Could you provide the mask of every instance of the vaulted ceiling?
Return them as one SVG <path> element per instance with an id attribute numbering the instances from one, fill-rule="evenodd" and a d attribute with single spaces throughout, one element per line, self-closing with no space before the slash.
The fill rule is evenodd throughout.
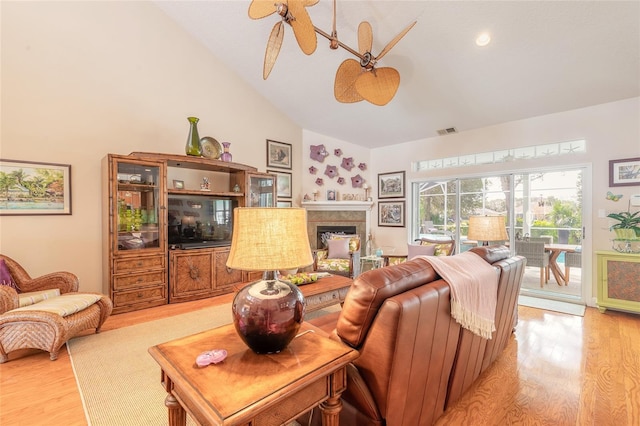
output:
<path id="1" fill-rule="evenodd" d="M 300 50 L 290 26 L 286 25 L 282 48 L 269 78 L 263 81 L 262 74 L 265 48 L 272 28 L 280 18 L 276 14 L 255 21 L 248 17 L 249 1 L 157 1 L 156 5 L 210 50 L 214 55 L 301 127 L 331 137 L 370 147 L 376 147 L 433 137 L 442 129 L 454 128 L 459 132 L 501 123 L 640 96 L 640 1 L 411 1 L 337 0 L 336 16 L 338 39 L 349 46 L 358 50 L 357 29 L 361 21 L 368 21 L 373 29 L 373 54 L 377 55 L 385 45 L 415 19 L 418 24 L 379 62 L 378 67 L 393 67 L 400 72 L 400 85 L 396 96 L 386 106 L 376 106 L 365 101 L 351 104 L 338 103 L 334 97 L 334 78 L 341 61 L 355 56 L 342 49 L 330 50 L 328 40 L 319 36 L 316 52 L 308 56 Z M 333 0 L 321 0 L 307 9 L 314 25 L 327 33 L 331 33 Z M 491 43 L 479 48 L 474 40 L 483 31 L 491 34 Z"/>

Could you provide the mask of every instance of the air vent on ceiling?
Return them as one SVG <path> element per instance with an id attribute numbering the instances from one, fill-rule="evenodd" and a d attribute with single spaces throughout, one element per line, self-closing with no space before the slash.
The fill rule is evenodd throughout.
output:
<path id="1" fill-rule="evenodd" d="M 457 133 L 457 131 L 454 126 L 449 128 L 437 130 L 438 135 L 442 136 L 445 135 L 456 133 Z"/>

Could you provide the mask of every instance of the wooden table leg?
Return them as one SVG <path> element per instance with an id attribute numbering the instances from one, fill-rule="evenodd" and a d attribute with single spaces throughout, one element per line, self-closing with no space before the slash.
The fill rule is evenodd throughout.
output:
<path id="1" fill-rule="evenodd" d="M 320 408 L 322 416 L 322 426 L 339 426 L 339 414 L 342 408 L 342 403 L 339 395 L 328 398 L 326 401 L 325 401 L 320 404 Z"/>
<path id="2" fill-rule="evenodd" d="M 169 393 L 165 400 L 165 405 L 168 409 L 168 426 L 186 426 L 186 412 L 180 404 L 173 394 Z"/>
<path id="3" fill-rule="evenodd" d="M 330 390 L 328 399 L 319 405 L 322 417 L 322 426 L 339 426 L 340 413 L 343 405 L 340 397 L 346 388 L 347 382 L 347 369 L 345 367 L 336 371 L 329 377 L 330 383 Z"/>
<path id="4" fill-rule="evenodd" d="M 565 281 L 564 275 L 557 262 L 557 259 L 561 253 L 561 251 L 552 250 L 550 255 L 549 266 L 551 270 L 558 285 L 562 286 Z"/>

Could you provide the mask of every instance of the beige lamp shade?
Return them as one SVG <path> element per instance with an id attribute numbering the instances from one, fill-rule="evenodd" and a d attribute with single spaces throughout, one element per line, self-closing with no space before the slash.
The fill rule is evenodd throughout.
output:
<path id="1" fill-rule="evenodd" d="M 226 266 L 233 269 L 251 271 L 262 271 L 292 269 L 311 265 L 313 261 L 307 231 L 307 213 L 305 208 L 262 208 L 240 207 L 233 210 L 234 217 L 232 243 Z"/>
<path id="2" fill-rule="evenodd" d="M 503 241 L 508 240 L 504 216 L 471 216 L 469 219 L 468 239 L 479 241 Z"/>

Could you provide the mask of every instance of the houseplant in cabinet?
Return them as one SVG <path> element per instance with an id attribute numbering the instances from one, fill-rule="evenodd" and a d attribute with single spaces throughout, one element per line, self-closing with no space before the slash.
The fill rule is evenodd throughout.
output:
<path id="1" fill-rule="evenodd" d="M 114 306 L 113 313 L 120 313 L 167 303 L 167 273 L 166 244 L 164 236 L 164 198 L 165 170 L 161 162 L 141 160 L 125 156 L 109 154 L 103 161 L 103 186 L 103 201 L 105 205 L 103 217 L 103 235 L 104 261 L 103 268 L 105 292 L 110 296 Z"/>

